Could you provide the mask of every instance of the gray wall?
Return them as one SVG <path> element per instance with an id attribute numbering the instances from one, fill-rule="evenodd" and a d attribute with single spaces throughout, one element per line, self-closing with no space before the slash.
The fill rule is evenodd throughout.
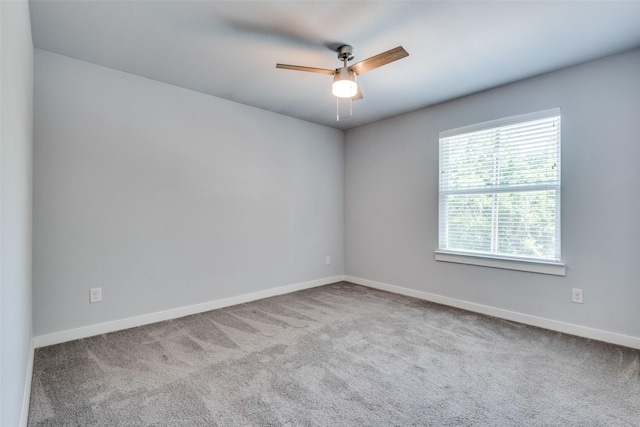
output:
<path id="1" fill-rule="evenodd" d="M 343 132 L 305 122 L 36 49 L 35 53 L 34 206 L 34 335 L 40 335 L 343 274 L 344 155 Z M 102 287 L 103 303 L 89 304 L 89 288 Z M 333 263 L 325 265 L 325 255 L 330 255 Z"/>
<path id="2" fill-rule="evenodd" d="M 2 2 L 0 4 L 1 49 L 0 162 L 0 269 L 0 422 L 1 426 L 16 426 L 20 424 L 23 393 L 25 389 L 32 338 L 31 284 L 32 150 L 33 119 L 32 112 L 33 53 L 28 6 L 27 2 Z"/>
<path id="3" fill-rule="evenodd" d="M 638 308 L 640 297 L 640 166 L 640 49 L 495 89 L 349 131 L 345 138 L 345 274 L 356 277 L 579 325 L 640 337 L 640 319 Z M 438 243 L 438 132 L 445 130 L 498 118 L 552 108 L 562 107 L 562 257 L 567 263 L 566 278 L 433 261 Z M 584 288 L 584 304 L 571 304 L 570 297 L 571 287 Z"/>

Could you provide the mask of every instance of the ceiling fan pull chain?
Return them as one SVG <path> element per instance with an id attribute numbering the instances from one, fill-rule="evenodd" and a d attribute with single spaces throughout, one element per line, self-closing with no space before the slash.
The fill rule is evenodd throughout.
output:
<path id="1" fill-rule="evenodd" d="M 339 99 L 340 98 L 336 97 L 336 106 L 337 118 L 338 123 L 339 121 Z"/>

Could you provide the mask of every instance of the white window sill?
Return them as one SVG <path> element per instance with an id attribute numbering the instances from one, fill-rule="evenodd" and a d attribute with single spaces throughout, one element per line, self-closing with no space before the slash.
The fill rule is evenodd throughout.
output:
<path id="1" fill-rule="evenodd" d="M 547 262 L 541 261 L 532 261 L 516 259 L 492 257 L 479 255 L 457 253 L 441 251 L 435 251 L 435 260 L 439 261 L 473 265 L 522 271 L 562 276 L 566 276 L 566 268 L 564 263 Z"/>

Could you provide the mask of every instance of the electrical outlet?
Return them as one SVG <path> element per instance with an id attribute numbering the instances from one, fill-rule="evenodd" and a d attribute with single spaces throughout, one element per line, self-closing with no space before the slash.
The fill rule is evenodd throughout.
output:
<path id="1" fill-rule="evenodd" d="M 331 260 L 330 256 L 327 255 L 325 259 L 326 266 L 327 264 L 328 266 L 331 262 Z"/>
<path id="2" fill-rule="evenodd" d="M 572 297 L 571 301 L 574 303 L 578 303 L 582 304 L 583 302 L 583 290 L 578 288 L 572 288 Z"/>
<path id="3" fill-rule="evenodd" d="M 90 303 L 95 303 L 100 302 L 102 301 L 102 297 L 101 288 L 94 288 L 90 289 Z"/>

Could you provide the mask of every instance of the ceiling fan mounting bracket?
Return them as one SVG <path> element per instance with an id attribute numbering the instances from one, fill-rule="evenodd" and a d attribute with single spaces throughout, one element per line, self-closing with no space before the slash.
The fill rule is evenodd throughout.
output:
<path id="1" fill-rule="evenodd" d="M 337 50 L 337 56 L 339 60 L 345 61 L 349 61 L 353 59 L 354 59 L 354 50 L 352 46 L 348 45 L 342 45 L 344 46 L 340 46 Z"/>

